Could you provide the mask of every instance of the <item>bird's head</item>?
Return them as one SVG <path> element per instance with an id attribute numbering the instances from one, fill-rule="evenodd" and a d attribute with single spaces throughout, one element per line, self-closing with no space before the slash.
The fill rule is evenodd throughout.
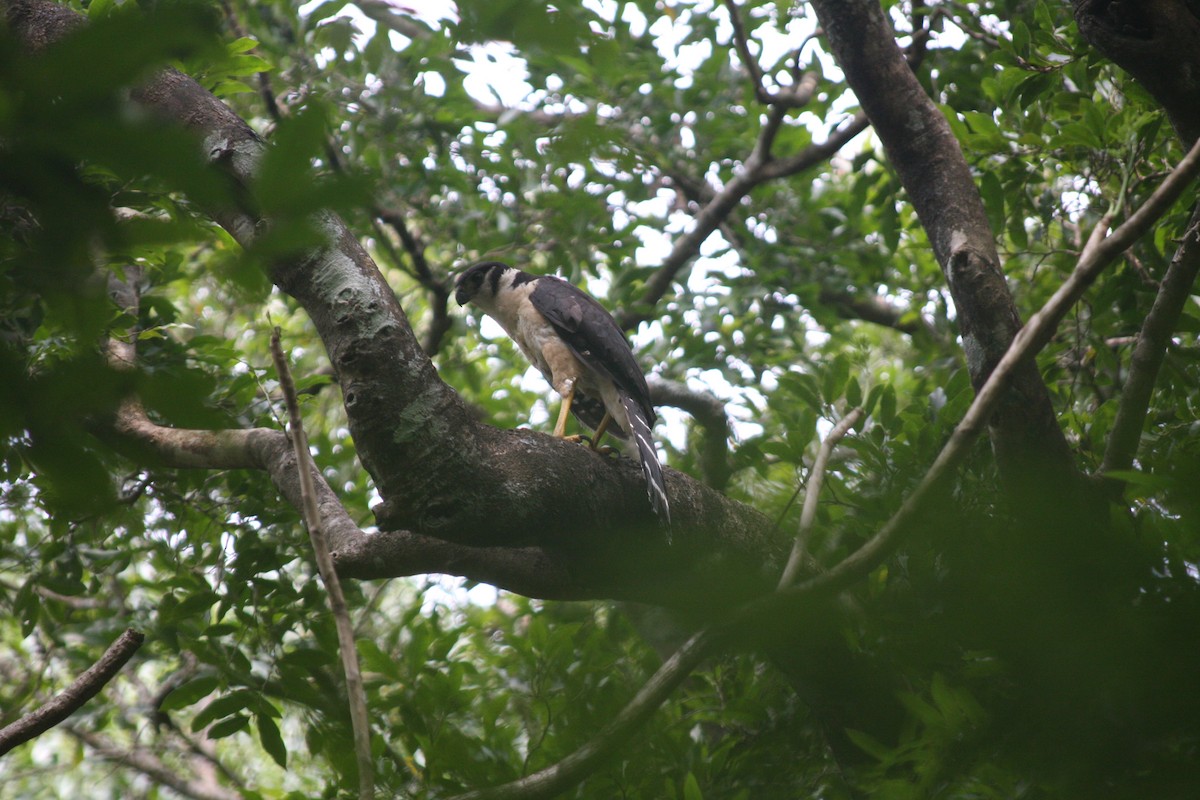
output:
<path id="1" fill-rule="evenodd" d="M 516 272 L 515 268 L 501 262 L 490 261 L 474 264 L 459 275 L 456 281 L 455 298 L 460 306 L 477 299 L 486 301 L 495 297 L 500 289 L 502 277 L 509 272 Z"/>

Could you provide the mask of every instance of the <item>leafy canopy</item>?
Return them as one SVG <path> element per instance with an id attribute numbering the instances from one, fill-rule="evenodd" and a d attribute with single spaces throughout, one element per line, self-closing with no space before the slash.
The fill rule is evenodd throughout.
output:
<path id="1" fill-rule="evenodd" d="M 728 4 L 467 2 L 429 17 L 385 6 L 243 0 L 212 6 L 95 2 L 78 6 L 91 20 L 64 43 L 32 55 L 0 33 L 0 392 L 0 595 L 12 613 L 0 622 L 5 723 L 62 687 L 129 624 L 149 641 L 124 676 L 69 723 L 119 752 L 143 748 L 181 779 L 209 774 L 193 743 L 221 763 L 219 784 L 248 797 L 336 797 L 353 789 L 355 768 L 334 629 L 297 515 L 258 472 L 160 469 L 98 425 L 132 391 L 158 423 L 184 428 L 279 427 L 266 343 L 270 325 L 282 326 L 301 385 L 306 426 L 318 466 L 360 525 L 372 525 L 373 488 L 358 463 L 326 357 L 305 315 L 263 277 L 270 260 L 316 240 L 309 214 L 327 207 L 343 215 L 379 263 L 418 333 L 436 332 L 453 269 L 492 256 L 592 286 L 610 308 L 646 314 L 633 339 L 648 370 L 728 400 L 730 494 L 795 528 L 794 493 L 828 424 L 858 404 L 870 415 L 836 455 L 808 552 L 833 565 L 878 529 L 920 477 L 972 399 L 945 279 L 878 141 L 869 132 L 817 167 L 762 185 L 736 206 L 659 303 L 646 306 L 645 286 L 705 204 L 744 170 L 768 116 L 734 43 Z M 807 644 L 721 656 L 696 673 L 628 748 L 572 796 L 699 797 L 1043 797 L 1082 787 L 1121 797 L 1149 784 L 1169 793 L 1196 783 L 1195 702 L 1198 534 L 1197 303 L 1188 301 L 1153 397 L 1141 451 L 1109 530 L 1088 538 L 1016 523 L 1000 498 L 990 449 L 980 445 L 951 493 L 911 541 L 822 622 Z M 589 739 L 660 663 L 654 636 L 674 629 L 644 609 L 542 602 L 505 594 L 477 603 L 452 581 L 404 579 L 348 585 L 365 673 L 380 787 L 392 793 L 429 798 L 502 782 L 550 765 Z M 1000 0 L 971 6 L 884 3 L 904 38 L 915 20 L 932 31 L 919 76 L 944 111 L 974 171 L 1018 306 L 1028 316 L 1061 284 L 1098 217 L 1119 201 L 1136 208 L 1181 155 L 1153 100 L 1081 41 L 1062 4 Z M 1037 360 L 1081 471 L 1095 470 L 1113 420 L 1132 343 L 1187 220 L 1181 206 L 1101 280 Z M 844 123 L 855 108 L 803 5 L 752 1 L 736 8 L 768 90 L 795 86 L 799 67 L 819 73 L 814 99 L 785 118 L 772 147 L 777 158 L 797 153 Z M 254 187 L 232 186 L 204 164 L 201 142 L 132 105 L 127 87 L 168 65 L 192 75 L 265 135 L 271 146 Z M 544 423 L 548 391 L 496 330 L 456 311 L 447 331 L 428 337 L 440 375 L 499 427 Z M 83 759 L 71 732 L 58 731 L 8 757 L 13 791 L 29 798 L 146 791 L 146 776 Z M 249 201 L 276 222 L 254 251 L 242 251 L 201 209 Z M 704 431 L 677 411 L 661 430 L 670 466 L 701 476 Z M 136 337 L 137 369 L 112 370 L 99 347 L 106 336 Z M 142 288 L 136 315 L 116 309 L 107 293 L 109 272 Z M 879 683 L 894 705 L 854 707 L 863 680 Z M 856 722 L 831 728 L 830 707 Z"/>

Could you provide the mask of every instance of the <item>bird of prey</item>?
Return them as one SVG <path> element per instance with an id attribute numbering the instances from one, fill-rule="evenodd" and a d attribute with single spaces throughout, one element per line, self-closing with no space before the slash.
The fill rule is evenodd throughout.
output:
<path id="1" fill-rule="evenodd" d="M 656 418 L 644 376 L 623 333 L 611 315 L 591 296 L 559 277 L 533 275 L 500 262 L 490 261 L 469 266 L 457 279 L 455 297 L 460 306 L 470 302 L 497 321 L 564 400 L 553 435 L 564 438 L 569 411 L 595 432 L 591 446 L 595 447 L 612 422 L 616 423 L 615 437 L 633 436 L 652 508 L 667 526 L 671 522 L 662 469 L 652 439 L 652 426 Z"/>

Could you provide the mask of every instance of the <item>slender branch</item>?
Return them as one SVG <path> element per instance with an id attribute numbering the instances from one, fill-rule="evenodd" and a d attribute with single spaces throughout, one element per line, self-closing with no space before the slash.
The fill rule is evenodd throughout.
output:
<path id="1" fill-rule="evenodd" d="M 636 307 L 619 314 L 617 320 L 624 328 L 629 329 L 648 319 L 653 308 L 666 294 L 679 273 L 699 252 L 700 248 L 743 198 L 765 181 L 794 174 L 825 161 L 869 126 L 866 117 L 860 113 L 847 125 L 831 134 L 824 143 L 811 145 L 799 153 L 784 159 L 769 159 L 761 146 L 763 134 L 773 136 L 767 125 L 762 132 L 755 151 L 760 156 L 751 162 L 708 202 L 696 216 L 691 230 L 677 238 L 671 250 L 648 281 Z"/>
<path id="2" fill-rule="evenodd" d="M 708 392 L 693 390 L 683 383 L 652 376 L 648 380 L 652 403 L 657 406 L 663 405 L 678 408 L 688 413 L 704 430 L 699 456 L 699 464 L 706 482 L 714 488 L 722 489 L 727 485 L 732 472 L 729 461 L 728 437 L 731 431 L 723 400 Z"/>
<path id="3" fill-rule="evenodd" d="M 863 409 L 856 407 L 847 413 L 831 430 L 822 442 L 814 461 L 805 492 L 805 498 L 794 544 L 789 559 L 779 583 L 779 589 L 784 589 L 794 582 L 804 559 L 805 544 L 814 522 L 818 500 L 829 458 L 835 446 L 863 416 Z"/>
<path id="4" fill-rule="evenodd" d="M 110 682 L 140 647 L 145 635 L 131 628 L 125 630 L 95 664 L 78 677 L 61 693 L 37 709 L 0 730 L 0 756 L 43 733 L 62 722 L 80 708 Z"/>
<path id="5" fill-rule="evenodd" d="M 828 571 L 745 607 L 742 616 L 817 593 L 824 594 L 838 591 L 867 574 L 891 552 L 909 526 L 924 509 L 926 504 L 962 460 L 996 408 L 1015 369 L 1043 348 L 1069 309 L 1082 295 L 1102 270 L 1118 257 L 1153 225 L 1181 195 L 1200 170 L 1200 144 L 1199 140 L 1147 201 L 1109 236 L 1101 239 L 1106 222 L 1102 222 L 1100 231 L 1094 233 L 1072 273 L 1048 301 L 1018 333 L 926 474 L 897 511 L 876 534 L 854 553 Z"/>
<path id="6" fill-rule="evenodd" d="M 739 56 L 753 83 L 756 98 L 763 104 L 769 104 L 773 101 L 771 94 L 766 88 L 763 82 L 763 74 L 756 60 L 749 50 L 747 34 L 741 20 L 736 3 L 732 0 L 725 0 L 725 4 L 733 31 L 733 40 Z"/>
<path id="7" fill-rule="evenodd" d="M 370 800 L 374 795 L 374 764 L 371 754 L 369 721 L 367 714 L 365 691 L 358 659 L 353 629 L 344 595 L 327 542 L 312 475 L 315 471 L 302 422 L 295 386 L 280 341 L 280 329 L 276 327 L 271 336 L 270 347 L 288 412 L 291 437 L 299 474 L 303 514 L 309 533 L 319 572 L 327 590 L 338 636 L 339 648 L 346 679 L 359 776 L 359 795 L 361 800 Z"/>
<path id="8" fill-rule="evenodd" d="M 1129 469 L 1136 454 L 1153 390 L 1173 332 L 1200 271 L 1200 204 L 1192 215 L 1189 227 L 1166 272 L 1152 307 L 1144 320 L 1136 341 L 1117 413 L 1108 440 L 1101 468 L 1105 472 Z"/>
<path id="9" fill-rule="evenodd" d="M 797 83 L 786 89 L 771 91 L 764 85 L 764 73 L 749 49 L 749 39 L 740 17 L 736 3 L 732 0 L 724 0 L 733 30 L 733 41 L 739 57 L 749 74 L 753 84 L 755 97 L 761 103 L 783 110 L 800 108 L 808 104 L 811 100 L 819 79 L 815 73 L 799 74 L 800 52 L 796 52 L 796 66 L 792 73 Z"/>
<path id="10" fill-rule="evenodd" d="M 913 314 L 910 309 L 894 306 L 886 299 L 877 295 L 866 293 L 853 293 L 844 289 L 828 287 L 822 287 L 818 297 L 819 302 L 828 307 L 838 316 L 845 319 L 859 320 L 895 330 L 908 335 L 926 334 L 934 338 L 938 337 L 937 329 L 920 314 Z"/>
<path id="11" fill-rule="evenodd" d="M 100 758 L 121 766 L 131 768 L 184 797 L 193 800 L 242 800 L 242 795 L 219 785 L 206 783 L 181 777 L 177 769 L 170 767 L 151 751 L 141 747 L 122 747 L 95 734 L 72 726 L 65 726 L 64 730 L 93 750 Z"/>
<path id="12" fill-rule="evenodd" d="M 304 502 L 295 466 L 295 458 L 286 434 L 277 430 L 262 428 L 215 430 L 178 429 L 160 425 L 151 420 L 137 397 L 131 397 L 122 402 L 115 417 L 102 426 L 98 433 L 115 435 L 123 449 L 140 462 L 151 461 L 171 468 L 230 469 L 253 469 L 266 471 L 285 500 L 299 510 Z M 338 546 L 349 547 L 364 536 L 320 472 L 310 467 L 325 531 Z M 109 276 L 109 291 L 115 302 L 127 313 L 136 315 L 140 300 L 136 284 L 136 267 L 130 266 L 125 282 Z M 109 364 L 116 370 L 131 371 L 136 367 L 136 349 L 133 343 L 110 337 L 106 347 Z"/>
<path id="13" fill-rule="evenodd" d="M 504 785 L 464 793 L 450 800 L 533 800 L 555 797 L 581 781 L 597 769 L 622 746 L 628 743 L 630 736 L 650 718 L 654 712 L 693 670 L 729 636 L 728 630 L 709 628 L 694 635 L 673 654 L 640 689 L 630 703 L 594 737 L 566 758 L 545 769 Z"/>
<path id="14" fill-rule="evenodd" d="M 448 311 L 450 292 L 446 279 L 435 275 L 426 256 L 424 243 L 412 232 L 403 216 L 397 210 L 378 205 L 373 208 L 374 216 L 391 227 L 396 233 L 412 265 L 411 275 L 429 294 L 431 318 L 422 341 L 422 348 L 426 354 L 431 356 L 439 350 L 443 338 L 450 328 L 452 323 Z"/>

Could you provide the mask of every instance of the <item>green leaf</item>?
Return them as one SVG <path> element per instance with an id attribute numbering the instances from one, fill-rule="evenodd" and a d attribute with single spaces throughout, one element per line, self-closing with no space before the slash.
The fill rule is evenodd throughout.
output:
<path id="1" fill-rule="evenodd" d="M 878 761 L 885 763 L 891 760 L 892 750 L 888 746 L 866 733 L 858 730 L 846 729 L 845 731 L 847 738 L 864 752 Z"/>
<path id="2" fill-rule="evenodd" d="M 862 390 L 857 378 L 850 377 L 845 387 L 844 394 L 848 407 L 852 408 L 860 406 L 862 402 Z"/>
<path id="3" fill-rule="evenodd" d="M 703 800 L 703 795 L 694 773 L 688 772 L 684 779 L 683 790 L 683 796 L 684 800 Z"/>
<path id="4" fill-rule="evenodd" d="M 270 716 L 260 715 L 255 716 L 255 721 L 261 743 L 264 749 L 280 767 L 287 768 L 287 750 L 282 738 L 278 725 Z"/>
<path id="5" fill-rule="evenodd" d="M 35 590 L 36 585 L 34 579 L 30 578 L 22 584 L 13 601 L 13 609 L 17 618 L 20 622 L 21 633 L 22 637 L 28 637 L 34 630 L 38 622 L 41 604 L 40 599 Z"/>
<path id="6" fill-rule="evenodd" d="M 880 422 L 884 428 L 890 431 L 894 431 L 897 420 L 896 413 L 896 397 L 894 388 L 888 383 L 883 389 L 879 399 L 879 406 Z"/>
<path id="7" fill-rule="evenodd" d="M 207 730 L 206 735 L 212 739 L 221 739 L 247 729 L 250 721 L 247 716 L 239 714 L 215 724 Z"/>
<path id="8" fill-rule="evenodd" d="M 1005 193 L 1000 181 L 994 172 L 985 170 L 980 180 L 980 188 L 981 194 L 992 231 L 997 234 L 1004 230 L 1005 214 Z"/>
<path id="9" fill-rule="evenodd" d="M 193 732 L 198 732 L 214 721 L 249 708 L 253 703 L 257 694 L 247 689 L 238 689 L 215 700 L 203 708 L 192 721 L 191 728 Z"/>
<path id="10" fill-rule="evenodd" d="M 217 676 L 210 675 L 196 678 L 183 684 L 167 695 L 160 706 L 163 712 L 177 710 L 191 705 L 210 694 L 218 688 L 220 682 Z"/>

